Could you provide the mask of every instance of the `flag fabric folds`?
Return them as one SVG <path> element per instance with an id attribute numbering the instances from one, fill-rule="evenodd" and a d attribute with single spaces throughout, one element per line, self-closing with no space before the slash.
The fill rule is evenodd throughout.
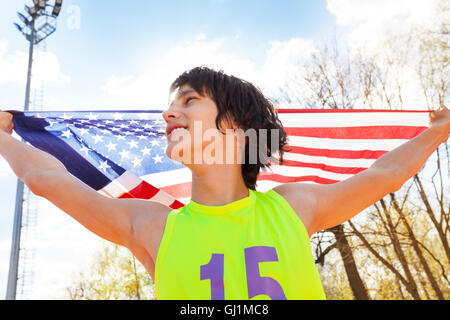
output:
<path id="1" fill-rule="evenodd" d="M 28 143 L 55 156 L 64 164 L 70 173 L 105 196 L 116 198 L 136 198 L 157 201 L 174 209 L 182 207 L 191 194 L 191 174 L 188 168 L 168 158 L 165 153 L 167 142 L 165 134 L 166 124 L 160 111 L 128 111 L 82 111 L 26 112 L 12 111 L 15 131 Z M 273 164 L 270 169 L 259 174 L 257 188 L 262 190 L 271 188 L 281 183 L 304 182 L 325 184 L 336 183 L 346 179 L 370 167 L 379 157 L 418 135 L 429 127 L 429 111 L 356 110 L 352 109 L 278 109 L 279 117 L 288 135 L 288 151 L 284 155 L 285 162 L 281 165 Z"/>

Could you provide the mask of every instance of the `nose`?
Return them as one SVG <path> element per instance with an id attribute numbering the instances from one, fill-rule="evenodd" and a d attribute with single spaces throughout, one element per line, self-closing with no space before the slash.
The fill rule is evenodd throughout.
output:
<path id="1" fill-rule="evenodd" d="M 180 117 L 180 113 L 176 111 L 172 108 L 169 108 L 169 109 L 163 112 L 162 115 L 164 119 L 166 122 L 167 123 L 171 120 L 178 119 Z"/>

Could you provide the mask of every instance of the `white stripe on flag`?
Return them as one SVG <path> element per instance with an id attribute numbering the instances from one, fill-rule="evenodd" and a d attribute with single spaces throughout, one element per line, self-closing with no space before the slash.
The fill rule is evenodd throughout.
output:
<path id="1" fill-rule="evenodd" d="M 173 170 L 157 173 L 150 174 L 142 176 L 141 178 L 154 186 L 160 188 L 183 183 L 187 182 L 191 182 L 192 176 L 190 169 L 186 168 L 181 169 Z"/>
<path id="2" fill-rule="evenodd" d="M 373 126 L 422 126 L 429 127 L 429 114 L 424 112 L 341 112 L 343 113 L 336 112 L 324 113 L 326 112 L 316 113 L 279 113 L 278 116 L 284 127 L 300 127 L 304 128 L 319 127 L 350 127 Z"/>
<path id="3" fill-rule="evenodd" d="M 312 156 L 287 152 L 283 156 L 285 160 L 289 160 L 317 164 L 323 164 L 331 166 L 342 167 L 354 167 L 369 168 L 377 159 L 345 159 L 335 158 L 316 156 Z"/>
<path id="4" fill-rule="evenodd" d="M 176 200 L 175 198 L 165 192 L 161 190 L 159 190 L 150 200 L 158 202 L 165 205 L 169 206 L 174 202 L 172 201 Z"/>
<path id="5" fill-rule="evenodd" d="M 288 144 L 292 146 L 297 146 L 307 148 L 320 149 L 343 150 L 382 150 L 389 151 L 393 149 L 408 141 L 408 139 L 337 139 L 321 138 L 317 138 L 294 136 L 288 136 Z"/>
<path id="6" fill-rule="evenodd" d="M 126 170 L 122 175 L 103 188 L 102 191 L 106 192 L 115 198 L 117 198 L 122 195 L 122 194 L 131 190 L 138 186 L 142 180 L 134 174 Z"/>
<path id="7" fill-rule="evenodd" d="M 272 165 L 269 170 L 271 169 L 271 171 L 262 171 L 264 172 L 277 174 L 285 176 L 297 177 L 308 176 L 320 176 L 318 177 L 329 179 L 341 181 L 353 176 L 353 174 L 342 174 L 324 171 L 320 169 L 313 168 L 291 167 L 286 166 Z"/>

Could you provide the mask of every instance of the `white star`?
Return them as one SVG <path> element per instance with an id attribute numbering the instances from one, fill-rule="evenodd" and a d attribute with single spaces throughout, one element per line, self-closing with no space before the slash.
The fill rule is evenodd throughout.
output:
<path id="1" fill-rule="evenodd" d="M 69 116 L 64 112 L 62 119 L 64 120 L 68 120 L 72 119 L 72 116 Z"/>
<path id="2" fill-rule="evenodd" d="M 132 120 L 130 121 L 129 122 L 130 125 L 136 124 L 139 124 L 139 122 L 135 120 Z"/>
<path id="3" fill-rule="evenodd" d="M 145 148 L 140 151 L 143 153 L 143 156 L 147 155 L 151 155 L 150 154 L 151 149 L 148 149 L 146 146 Z"/>
<path id="4" fill-rule="evenodd" d="M 112 133 L 108 130 L 106 129 L 104 129 L 100 131 L 104 134 L 104 135 Z"/>
<path id="5" fill-rule="evenodd" d="M 145 140 L 147 137 L 143 135 L 141 135 L 137 137 L 139 138 L 137 139 L 141 140 Z"/>
<path id="6" fill-rule="evenodd" d="M 50 123 L 50 127 L 51 127 L 55 124 L 59 122 L 53 121 L 50 120 L 49 123 Z"/>
<path id="7" fill-rule="evenodd" d="M 83 144 L 81 151 L 85 152 L 86 154 L 87 157 L 89 151 L 91 150 L 88 148 L 84 145 Z"/>
<path id="8" fill-rule="evenodd" d="M 112 168 L 107 164 L 107 160 L 106 159 L 103 163 L 101 160 L 100 164 L 101 163 L 99 167 L 97 167 L 105 172 L 103 173 L 106 173 L 106 169 L 108 168 Z"/>
<path id="9" fill-rule="evenodd" d="M 91 112 L 88 117 L 88 118 L 90 121 L 97 120 L 98 116 L 99 115 L 93 115 L 93 113 Z"/>
<path id="10" fill-rule="evenodd" d="M 137 148 L 138 142 L 134 140 L 129 141 L 128 143 L 130 147 L 130 149 L 135 148 Z"/>
<path id="11" fill-rule="evenodd" d="M 129 151 L 123 150 L 120 154 L 122 159 L 125 158 L 129 158 Z"/>
<path id="12" fill-rule="evenodd" d="M 159 162 L 162 163 L 162 159 L 164 159 L 160 156 L 158 155 L 154 157 L 153 157 L 155 164 Z"/>
<path id="13" fill-rule="evenodd" d="M 92 138 L 95 140 L 95 144 L 97 144 L 99 142 L 103 142 L 103 136 L 97 135 L 96 135 Z"/>
<path id="14" fill-rule="evenodd" d="M 152 146 L 159 146 L 159 142 L 156 140 L 152 140 L 154 141 L 151 141 Z"/>
<path id="15" fill-rule="evenodd" d="M 120 135 L 118 136 L 117 137 L 118 141 L 125 140 L 125 137 Z"/>
<path id="16" fill-rule="evenodd" d="M 116 121 L 119 120 L 123 120 L 122 117 L 124 116 L 118 113 L 115 113 L 113 116 Z"/>
<path id="17" fill-rule="evenodd" d="M 111 140 L 108 145 L 106 147 L 108 148 L 108 152 L 111 152 L 111 150 L 116 150 L 116 148 L 117 144 L 113 144 Z"/>
<path id="18" fill-rule="evenodd" d="M 85 134 L 89 134 L 89 130 L 84 128 L 81 128 L 80 131 L 80 133 L 83 137 Z"/>
<path id="19" fill-rule="evenodd" d="M 106 119 L 105 124 L 114 124 L 114 121 L 108 120 L 107 121 Z"/>
<path id="20" fill-rule="evenodd" d="M 144 129 L 150 129 L 153 127 L 149 124 L 147 122 L 144 126 L 143 125 Z"/>
<path id="21" fill-rule="evenodd" d="M 142 159 L 135 158 L 135 160 L 133 160 L 133 163 L 134 167 L 141 166 L 141 162 L 144 160 Z"/>
<path id="22" fill-rule="evenodd" d="M 67 139 L 71 137 L 72 135 L 71 131 L 69 130 L 67 130 L 63 132 L 62 136 L 66 137 Z"/>

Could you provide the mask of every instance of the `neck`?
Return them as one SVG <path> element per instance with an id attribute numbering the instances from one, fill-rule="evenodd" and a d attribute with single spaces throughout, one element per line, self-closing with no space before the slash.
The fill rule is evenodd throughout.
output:
<path id="1" fill-rule="evenodd" d="M 192 172 L 192 200 L 200 204 L 211 206 L 222 206 L 249 196 L 249 192 L 241 173 L 241 165 L 203 165 L 198 168 L 190 168 Z"/>

